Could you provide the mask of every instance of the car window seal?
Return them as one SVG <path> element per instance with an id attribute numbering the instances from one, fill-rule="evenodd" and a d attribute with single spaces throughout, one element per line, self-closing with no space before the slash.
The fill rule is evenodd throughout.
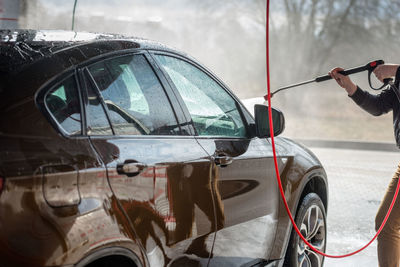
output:
<path id="1" fill-rule="evenodd" d="M 77 68 L 74 71 L 75 77 L 75 81 L 77 85 L 78 94 L 81 111 L 81 134 L 82 136 L 86 136 L 86 127 L 87 123 L 86 120 L 84 104 L 83 99 L 83 89 L 81 81 L 82 83 L 82 78 Z"/>
<path id="2" fill-rule="evenodd" d="M 115 132 L 113 126 L 111 122 L 110 116 L 108 110 L 105 105 L 103 96 L 101 94 L 100 89 L 94 79 L 94 78 L 87 67 L 85 67 L 84 71 L 89 80 L 94 86 L 95 93 L 96 93 L 99 100 L 106 115 L 106 117 L 113 135 L 115 135 Z"/>
<path id="3" fill-rule="evenodd" d="M 190 135 L 89 135 L 89 138 L 98 139 L 135 139 L 140 140 L 153 139 L 162 140 L 166 139 L 175 140 L 173 139 L 179 140 L 183 139 L 187 140 L 196 139 L 196 136 Z"/>

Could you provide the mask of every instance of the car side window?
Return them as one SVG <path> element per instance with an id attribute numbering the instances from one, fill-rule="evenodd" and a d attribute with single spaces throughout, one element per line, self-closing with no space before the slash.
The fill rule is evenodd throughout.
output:
<path id="1" fill-rule="evenodd" d="M 161 84 L 146 59 L 143 55 L 129 55 L 99 62 L 93 65 L 88 68 L 100 91 L 108 112 L 115 134 L 122 135 L 176 135 L 180 134 L 180 129 L 168 98 L 163 89 Z"/>
<path id="2" fill-rule="evenodd" d="M 76 82 L 74 76 L 70 76 L 59 84 L 46 94 L 45 99 L 45 104 L 52 115 L 59 124 L 68 134 L 73 135 L 79 135 L 82 133 L 81 128 L 81 113 L 80 102 Z"/>
<path id="3" fill-rule="evenodd" d="M 160 55 L 155 55 L 167 73 L 182 97 L 190 113 L 197 131 L 198 135 L 203 136 L 241 137 L 246 137 L 246 129 L 237 106 L 236 102 L 220 85 L 204 72 L 190 63 L 170 56 Z"/>

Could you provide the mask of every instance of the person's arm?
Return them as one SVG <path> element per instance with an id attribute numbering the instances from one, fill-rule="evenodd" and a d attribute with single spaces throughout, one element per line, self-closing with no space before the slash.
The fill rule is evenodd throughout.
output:
<path id="1" fill-rule="evenodd" d="M 378 116 L 388 112 L 392 110 L 393 102 L 396 98 L 395 93 L 390 89 L 384 89 L 381 93 L 377 95 L 373 95 L 363 90 L 353 83 L 349 77 L 342 75 L 338 72 L 344 70 L 341 68 L 335 68 L 329 73 L 337 82 L 340 86 L 346 90 L 350 98 L 357 104 L 362 108 L 374 116 Z M 391 77 L 396 76 L 396 81 L 398 81 L 400 77 L 399 65 L 389 64 L 385 64 L 377 67 L 374 71 L 374 73 L 381 82 L 383 79 Z"/>
<path id="2" fill-rule="evenodd" d="M 376 95 L 371 94 L 365 91 L 358 87 L 353 95 L 349 96 L 353 101 L 363 109 L 372 115 L 377 116 L 387 113 L 392 110 L 393 105 L 393 101 L 396 100 L 396 95 L 391 89 L 387 89 L 383 90 L 380 94 Z"/>

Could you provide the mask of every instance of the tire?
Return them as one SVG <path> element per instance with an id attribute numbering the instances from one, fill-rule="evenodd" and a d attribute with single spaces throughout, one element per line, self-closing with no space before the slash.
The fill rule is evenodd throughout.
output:
<path id="1" fill-rule="evenodd" d="M 295 219 L 296 224 L 303 235 L 307 240 L 309 242 L 320 251 L 325 252 L 326 246 L 326 215 L 325 208 L 319 196 L 314 193 L 308 193 L 303 199 L 298 209 Z M 284 266 L 297 267 L 323 267 L 324 258 L 310 249 L 301 239 L 297 234 L 293 227 L 285 258 Z"/>
<path id="2" fill-rule="evenodd" d="M 126 257 L 122 256 L 110 256 L 94 261 L 87 265 L 84 266 L 87 267 L 136 267 L 137 265 L 130 259 Z"/>

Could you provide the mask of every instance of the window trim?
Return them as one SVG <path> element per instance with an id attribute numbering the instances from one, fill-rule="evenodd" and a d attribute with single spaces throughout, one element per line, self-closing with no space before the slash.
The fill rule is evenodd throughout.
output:
<path id="1" fill-rule="evenodd" d="M 82 75 L 82 84 L 84 84 L 84 80 L 87 79 L 92 85 L 98 98 L 103 110 L 106 117 L 112 133 L 111 135 L 89 135 L 87 132 L 87 121 L 88 115 L 86 105 L 86 101 L 88 100 L 88 96 L 87 87 L 85 83 L 84 88 L 82 93 L 84 96 L 85 103 L 84 104 L 85 124 L 86 126 L 85 131 L 85 135 L 88 136 L 114 136 L 115 132 L 112 125 L 108 111 L 108 109 L 106 109 L 104 105 L 105 105 L 104 100 L 101 94 L 97 84 L 94 80 L 94 79 L 89 70 L 86 67 L 80 70 L 80 74 Z"/>
<path id="2" fill-rule="evenodd" d="M 164 51 L 154 50 L 149 50 L 150 54 L 160 69 L 162 73 L 165 77 L 177 98 L 186 117 L 189 117 L 191 121 L 193 121 L 192 117 L 183 99 L 175 85 L 170 77 L 156 57 L 157 55 L 166 56 L 172 57 L 183 61 L 193 66 L 206 74 L 209 78 L 215 82 L 234 100 L 236 108 L 238 109 L 241 118 L 245 127 L 246 133 L 246 137 L 221 136 L 203 135 L 199 135 L 196 128 L 194 127 L 195 134 L 196 138 L 203 139 L 222 139 L 243 140 L 252 138 L 252 133 L 250 125 L 248 121 L 244 116 L 243 105 L 237 97 L 223 82 L 210 71 L 205 67 L 201 65 L 195 61 L 189 58 L 183 56 L 179 54 Z"/>

